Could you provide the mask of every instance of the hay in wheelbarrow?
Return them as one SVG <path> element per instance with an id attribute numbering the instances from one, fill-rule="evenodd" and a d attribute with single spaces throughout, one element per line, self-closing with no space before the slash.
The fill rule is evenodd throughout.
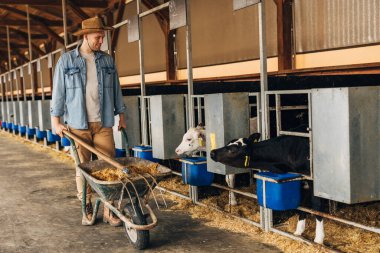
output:
<path id="1" fill-rule="evenodd" d="M 101 170 L 90 173 L 92 174 L 90 175 L 99 180 L 108 181 L 113 181 L 122 180 L 126 178 L 131 176 L 125 173 L 120 169 L 114 168 L 106 168 Z M 157 163 L 136 162 L 138 163 L 130 164 L 126 165 L 131 175 L 142 174 L 148 173 L 154 176 L 158 174 L 159 174 L 158 167 L 161 166 Z"/>
<path id="2" fill-rule="evenodd" d="M 100 180 L 93 176 L 93 174 L 108 168 L 115 170 L 105 160 L 99 160 L 83 163 L 78 166 L 81 172 L 87 181 L 96 192 L 104 199 L 108 201 L 119 199 L 122 192 L 123 186 L 130 193 L 132 198 L 133 197 L 137 196 L 142 197 L 155 187 L 158 182 L 165 177 L 171 174 L 171 170 L 164 166 L 154 163 L 150 161 L 132 157 L 126 158 L 116 158 L 115 160 L 119 163 L 128 168 L 155 168 L 155 173 L 137 173 L 133 172 L 129 174 L 122 178 L 114 177 L 115 180 L 110 181 Z"/>

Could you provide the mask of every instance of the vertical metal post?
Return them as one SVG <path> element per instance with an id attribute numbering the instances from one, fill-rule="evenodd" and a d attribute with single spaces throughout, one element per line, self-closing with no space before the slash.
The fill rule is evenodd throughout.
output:
<path id="1" fill-rule="evenodd" d="M 313 143 L 312 141 L 313 137 L 312 118 L 312 96 L 310 91 L 308 94 L 308 125 L 309 139 L 310 155 L 309 160 L 310 158 L 310 176 L 313 180 L 314 177 L 313 176 Z"/>
<path id="2" fill-rule="evenodd" d="M 28 38 L 28 42 L 29 56 L 29 60 L 30 62 L 33 58 L 32 55 L 31 38 L 30 20 L 29 11 L 29 5 L 26 5 L 27 15 L 27 22 Z"/>
<path id="3" fill-rule="evenodd" d="M 66 6 L 66 1 L 64 0 L 62 0 L 62 8 L 63 20 L 64 36 L 64 48 L 66 49 L 68 44 L 67 31 L 67 23 Z"/>
<path id="4" fill-rule="evenodd" d="M 269 132 L 267 127 L 267 123 L 269 119 L 269 113 L 266 96 L 266 91 L 268 91 L 267 68 L 267 63 L 266 40 L 266 30 L 265 7 L 265 1 L 267 0 L 263 0 L 258 4 L 259 18 L 259 34 L 260 56 L 260 97 L 261 102 L 260 106 L 261 112 L 261 129 L 262 139 L 265 140 L 269 138 Z M 264 213 L 264 217 L 265 231 L 269 231 L 272 227 L 272 210 L 267 208 L 263 208 Z"/>
<path id="5" fill-rule="evenodd" d="M 19 81 L 17 75 L 17 70 L 15 70 L 14 74 L 14 78 L 16 81 L 15 80 L 16 85 L 16 89 L 17 101 L 21 100 L 20 99 L 19 94 Z"/>
<path id="6" fill-rule="evenodd" d="M 31 61 L 33 60 L 31 42 L 31 35 L 30 22 L 29 11 L 29 7 L 30 6 L 26 5 L 27 13 L 27 19 L 28 35 L 28 39 L 29 57 L 29 64 L 28 69 L 30 66 L 30 74 L 28 73 L 30 76 L 30 80 L 32 92 L 32 101 L 36 100 L 35 99 L 34 82 L 34 75 L 32 69 Z M 24 85 L 25 87 L 25 82 Z"/>
<path id="7" fill-rule="evenodd" d="M 8 57 L 8 70 L 9 72 L 12 68 L 11 61 L 11 54 L 10 41 L 9 26 L 6 26 L 7 37 L 7 41 Z"/>
<path id="8" fill-rule="evenodd" d="M 193 79 L 192 58 L 192 46 L 191 25 L 191 17 L 190 4 L 190 0 L 186 0 L 186 44 L 187 66 L 188 88 L 188 120 L 190 128 L 195 126 L 194 113 L 194 105 L 192 95 L 194 94 L 193 87 Z"/>
<path id="9" fill-rule="evenodd" d="M 275 102 L 276 118 L 276 124 L 277 136 L 281 135 L 280 134 L 281 128 L 281 98 L 280 94 L 276 94 L 275 97 Z"/>
<path id="10" fill-rule="evenodd" d="M 138 25 L 139 39 L 138 43 L 139 47 L 139 62 L 140 70 L 141 92 L 141 118 L 142 140 L 142 144 L 147 146 L 148 142 L 147 130 L 146 115 L 146 103 L 145 98 L 146 94 L 145 83 L 145 79 L 144 58 L 144 52 L 143 41 L 142 22 L 142 18 L 138 17 L 141 11 L 141 0 L 137 0 L 137 5 Z"/>
<path id="11" fill-rule="evenodd" d="M 187 111 L 189 126 L 191 127 L 195 127 L 194 106 L 193 93 L 194 95 L 193 86 L 193 80 L 192 57 L 192 47 L 191 24 L 191 17 L 190 4 L 190 0 L 186 0 L 186 45 L 187 67 L 188 89 L 188 113 Z M 198 200 L 198 191 L 197 186 L 190 186 L 190 197 L 195 204 Z"/>
<path id="12" fill-rule="evenodd" d="M 8 74 L 8 78 L 10 89 L 11 100 L 12 102 L 14 101 L 13 92 L 13 83 L 12 72 L 9 71 Z"/>
<path id="13" fill-rule="evenodd" d="M 26 103 L 27 100 L 26 95 L 26 86 L 25 77 L 24 68 L 25 67 L 21 66 L 20 73 L 20 77 L 21 79 L 21 74 L 22 72 L 23 84 L 23 90 L 24 102 Z"/>
<path id="14" fill-rule="evenodd" d="M 39 64 L 39 71 L 41 84 L 42 100 L 45 100 L 45 98 L 44 85 L 43 76 L 41 63 L 41 59 L 38 59 L 38 63 L 36 64 Z"/>

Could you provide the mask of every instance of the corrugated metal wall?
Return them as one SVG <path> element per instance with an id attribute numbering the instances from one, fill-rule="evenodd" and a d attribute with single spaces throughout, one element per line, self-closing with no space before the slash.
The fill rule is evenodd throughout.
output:
<path id="1" fill-rule="evenodd" d="M 258 19 L 258 6 L 252 6 L 236 12 L 233 11 L 233 0 L 193 0 L 191 3 L 191 15 L 193 43 L 193 67 L 204 66 L 249 60 L 259 58 L 259 42 Z M 272 0 L 267 2 L 266 6 L 267 36 L 267 52 L 268 56 L 273 56 L 277 54 L 277 12 L 275 3 Z M 186 68 L 186 62 L 185 29 L 178 29 L 177 43 L 179 58 L 179 68 Z"/>
<path id="2" fill-rule="evenodd" d="M 154 14 L 148 16 L 143 18 L 144 56 L 145 64 L 144 64 L 146 73 L 162 71 L 166 71 L 165 54 L 165 38 L 160 26 Z M 128 43 L 127 25 L 120 28 L 119 39 L 116 46 L 116 62 L 120 77 L 121 76 L 134 75 L 139 74 L 139 59 L 138 42 Z M 136 14 L 136 1 L 126 5 L 126 9 L 122 20 L 129 19 Z M 146 8 L 142 9 L 146 11 Z"/>
<path id="3" fill-rule="evenodd" d="M 296 52 L 306 52 L 354 46 L 359 46 L 367 44 L 380 43 L 380 0 L 295 0 L 295 16 L 296 38 Z"/>

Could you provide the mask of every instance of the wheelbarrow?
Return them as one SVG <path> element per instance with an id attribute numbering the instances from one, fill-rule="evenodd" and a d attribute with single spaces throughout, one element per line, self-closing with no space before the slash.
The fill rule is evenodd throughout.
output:
<path id="1" fill-rule="evenodd" d="M 157 199 L 152 191 L 161 179 L 171 174 L 171 170 L 164 166 L 158 165 L 156 174 L 152 175 L 147 173 L 141 174 L 128 174 L 128 165 L 132 165 L 142 166 L 151 164 L 154 162 L 132 157 L 128 157 L 112 159 L 86 143 L 74 134 L 64 130 L 63 132 L 70 141 L 73 151 L 75 162 L 83 177 L 82 214 L 82 225 L 93 225 L 95 221 L 100 203 L 101 202 L 123 221 L 126 234 L 129 240 L 136 249 L 145 249 L 149 244 L 149 230 L 155 227 L 158 221 L 156 216 L 147 202 L 151 192 L 158 207 Z M 110 167 L 110 165 L 115 168 L 123 170 L 128 175 L 125 179 L 114 181 L 105 181 L 99 180 L 92 176 L 91 173 Z M 92 220 L 87 219 L 85 208 L 86 206 L 86 181 L 99 196 L 96 200 Z M 79 157 L 74 143 L 76 142 L 102 159 L 84 163 L 80 163 Z M 117 207 L 112 203 L 118 202 Z M 149 217 L 151 222 L 147 223 Z"/>

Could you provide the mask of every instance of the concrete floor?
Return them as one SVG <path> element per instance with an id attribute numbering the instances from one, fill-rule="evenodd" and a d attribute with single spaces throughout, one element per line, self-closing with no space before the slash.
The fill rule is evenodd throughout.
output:
<path id="1" fill-rule="evenodd" d="M 76 198 L 76 190 L 74 176 L 74 167 L 51 158 L 48 154 L 32 149 L 26 145 L 9 137 L 4 133 L 0 133 L 0 252 L 8 253 L 17 252 L 137 252 L 129 243 L 124 234 L 122 227 L 115 228 L 103 223 L 101 219 L 101 211 L 97 222 L 94 226 L 81 226 L 81 216 L 80 203 Z M 248 236 L 208 227 L 183 212 L 166 211 L 162 212 L 157 212 L 160 225 L 151 231 L 151 245 L 147 252 L 280 252 L 276 247 L 259 242 L 260 238 L 256 241 Z"/>

